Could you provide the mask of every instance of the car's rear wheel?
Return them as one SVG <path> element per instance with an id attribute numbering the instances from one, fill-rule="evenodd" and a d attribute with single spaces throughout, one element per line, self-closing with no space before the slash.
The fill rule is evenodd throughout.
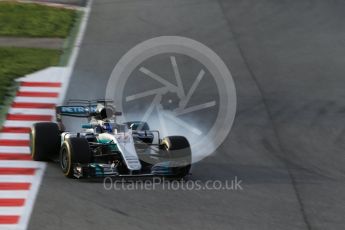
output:
<path id="1" fill-rule="evenodd" d="M 181 136 L 169 136 L 164 138 L 163 137 L 161 144 L 163 148 L 167 153 L 169 161 L 171 161 L 173 165 L 172 170 L 173 173 L 176 178 L 180 179 L 184 177 L 189 174 L 191 167 L 192 159 L 192 155 L 190 145 L 188 141 L 185 137 Z"/>
<path id="2" fill-rule="evenodd" d="M 42 122 L 40 123 L 35 123 L 31 129 L 30 136 L 30 147 L 32 159 L 36 161 L 46 161 L 51 160 L 57 157 L 59 153 L 61 141 L 60 138 L 60 133 L 59 128 L 57 124 L 52 122 Z"/>
<path id="3" fill-rule="evenodd" d="M 59 160 L 60 160 L 60 166 L 65 176 L 70 178 L 74 177 L 74 173 L 73 169 L 75 164 L 85 164 L 90 163 L 91 159 L 91 153 L 88 141 L 84 138 L 70 138 L 66 140 L 65 140 L 61 148 Z"/>

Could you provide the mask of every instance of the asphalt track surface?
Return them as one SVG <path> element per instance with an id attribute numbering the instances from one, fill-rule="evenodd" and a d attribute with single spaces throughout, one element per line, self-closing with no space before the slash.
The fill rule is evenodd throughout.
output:
<path id="1" fill-rule="evenodd" d="M 29 229 L 256 229 L 343 229 L 345 225 L 345 187 L 344 183 L 345 165 L 344 149 L 345 145 L 345 58 L 345 4 L 342 0 L 256 1 L 166 0 L 132 1 L 98 0 L 93 3 L 90 19 L 66 98 L 94 98 L 103 97 L 107 81 L 116 62 L 131 48 L 140 42 L 153 37 L 165 35 L 180 35 L 200 41 L 215 51 L 229 67 L 235 82 L 238 104 L 237 113 L 231 133 L 214 154 L 195 166 L 191 179 L 204 181 L 212 179 L 231 180 L 236 176 L 243 181 L 243 191 L 169 191 L 159 188 L 152 191 L 106 191 L 101 183 L 83 182 L 64 178 L 56 164 L 49 163 L 34 209 Z"/>

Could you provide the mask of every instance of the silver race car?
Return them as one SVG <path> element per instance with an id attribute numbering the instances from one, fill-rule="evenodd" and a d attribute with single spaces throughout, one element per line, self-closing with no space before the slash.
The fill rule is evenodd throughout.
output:
<path id="1" fill-rule="evenodd" d="M 117 112 L 111 101 L 105 100 L 90 101 L 82 100 L 71 100 L 64 106 L 60 106 L 56 107 L 56 123 L 52 122 L 42 122 L 34 124 L 31 130 L 30 137 L 30 145 L 32 158 L 37 161 L 48 161 L 52 160 L 58 162 L 65 176 L 71 178 L 83 178 L 112 176 L 116 177 L 147 176 L 161 176 L 175 178 L 179 179 L 185 177 L 189 173 L 191 166 L 191 149 L 188 140 L 182 136 L 168 136 L 161 139 L 159 131 L 155 130 L 150 130 L 149 126 L 146 122 L 138 121 L 125 122 L 119 125 L 116 121 L 116 117 L 121 115 L 121 112 Z M 62 121 L 64 116 L 87 118 L 88 123 L 82 125 L 83 131 L 79 132 L 66 131 Z"/>

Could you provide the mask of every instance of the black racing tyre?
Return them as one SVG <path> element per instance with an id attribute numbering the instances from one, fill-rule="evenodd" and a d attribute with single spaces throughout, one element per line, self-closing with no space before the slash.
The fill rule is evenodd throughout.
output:
<path id="1" fill-rule="evenodd" d="M 175 177 L 178 178 L 182 178 L 189 174 L 190 169 L 191 167 L 192 159 L 192 155 L 190 145 L 188 141 L 185 137 L 181 136 L 170 136 L 163 138 L 161 144 L 164 150 L 168 152 L 168 156 L 169 160 L 173 162 L 174 165 L 172 169 Z"/>
<path id="2" fill-rule="evenodd" d="M 59 128 L 57 124 L 52 122 L 41 122 L 39 123 L 35 123 L 31 129 L 30 136 L 30 147 L 32 159 L 36 161 L 47 161 L 56 158 L 59 154 L 60 147 L 61 143 L 60 134 Z"/>
<path id="3" fill-rule="evenodd" d="M 74 173 L 73 170 L 73 166 L 78 163 L 82 164 L 86 164 L 90 163 L 91 159 L 91 152 L 88 141 L 84 138 L 73 137 L 64 141 L 64 142 L 61 147 L 59 160 L 61 169 L 66 177 L 73 178 Z"/>

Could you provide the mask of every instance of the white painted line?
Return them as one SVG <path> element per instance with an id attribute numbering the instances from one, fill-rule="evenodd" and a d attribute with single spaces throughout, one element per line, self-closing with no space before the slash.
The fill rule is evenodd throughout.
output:
<path id="1" fill-rule="evenodd" d="M 60 93 L 59 98 L 39 97 L 17 97 L 13 100 L 16 102 L 41 103 L 62 103 L 65 97 L 68 86 L 79 52 L 83 37 L 85 32 L 91 9 L 92 0 L 90 0 L 85 8 L 85 13 L 81 23 L 78 35 L 67 67 L 52 67 L 41 71 L 37 74 L 32 74 L 29 76 L 19 79 L 19 81 L 38 81 L 41 76 L 48 75 L 49 72 L 48 80 L 56 80 L 63 81 Z M 35 201 L 42 179 L 46 165 L 46 163 L 31 161 L 0 161 L 0 167 L 13 167 L 30 168 L 32 167 L 37 168 L 34 179 L 32 182 L 28 197 L 27 197 L 24 208 L 10 208 L 0 209 L 0 214 L 9 215 L 20 215 L 20 219 L 18 225 L 0 225 L 0 230 L 4 229 L 8 230 L 12 229 L 21 230 L 25 230 L 27 227 Z M 5 121 L 3 126 L 10 127 L 31 127 L 35 121 Z M 29 153 L 29 147 L 14 147 L 0 146 L 0 152 L 25 153 Z M 38 87 L 31 87 L 35 89 L 28 89 L 28 87 L 21 87 L 20 91 L 33 92 L 37 92 Z M 39 92 L 57 92 L 52 88 L 47 91 L 43 88 Z M 30 112 L 26 110 L 25 114 L 31 114 L 32 110 Z M 19 178 L 10 177 L 14 180 Z M 53 73 L 54 76 L 49 76 Z M 44 113 L 36 113 L 39 114 L 46 114 Z"/>
<path id="2" fill-rule="evenodd" d="M 24 121 L 10 120 L 6 120 L 3 125 L 5 127 L 30 127 L 34 124 L 32 123 L 35 123 L 40 121 Z"/>
<path id="3" fill-rule="evenodd" d="M 12 224 L 1 224 L 0 226 L 0 230 L 24 230 L 27 228 L 19 228 L 16 224 L 10 225 Z"/>
<path id="4" fill-rule="evenodd" d="M 16 81 L 21 82 L 42 82 L 61 83 L 61 82 L 64 77 L 66 73 L 66 67 L 54 66 L 53 66 L 35 72 L 31 74 L 29 74 L 24 77 L 16 79 Z"/>
<path id="5" fill-rule="evenodd" d="M 8 113 L 11 114 L 18 114 L 35 115 L 55 115 L 55 110 L 53 109 L 44 109 L 26 108 L 24 109 L 20 108 L 13 108 L 11 107 Z"/>
<path id="6" fill-rule="evenodd" d="M 27 198 L 29 194 L 29 191 L 13 190 L 0 190 L 0 198 Z"/>
<path id="7" fill-rule="evenodd" d="M 41 168 L 45 168 L 45 163 L 36 161 L 31 161 L 15 160 L 17 161 L 11 160 L 1 160 L 0 163 L 0 168 L 12 168 L 10 167 L 17 168 L 34 168 L 36 169 Z"/>
<path id="8" fill-rule="evenodd" d="M 18 226 L 22 228 L 22 229 L 26 229 L 28 225 L 28 224 L 33 208 L 40 185 L 41 184 L 44 173 L 46 166 L 46 164 L 45 163 L 41 163 L 41 165 L 40 169 L 36 170 L 36 174 L 35 180 L 31 185 L 29 196 L 26 200 L 25 207 L 26 208 L 24 212 L 21 216 Z"/>
<path id="9" fill-rule="evenodd" d="M 24 208 L 25 207 L 0 207 L 0 215 L 19 215 L 23 214 Z"/>
<path id="10" fill-rule="evenodd" d="M 6 139 L 7 140 L 29 140 L 29 134 L 17 133 L 0 133 L 0 140 Z"/>
<path id="11" fill-rule="evenodd" d="M 0 175 L 0 182 L 30 182 L 30 183 L 34 182 L 36 178 L 34 177 L 36 176 L 22 175 Z M 4 198 L 2 197 L 0 197 L 0 198 Z"/>
<path id="12" fill-rule="evenodd" d="M 21 146 L 20 147 L 14 146 L 0 146 L 0 153 L 21 153 L 30 154 L 30 149 L 29 147 Z"/>
<path id="13" fill-rule="evenodd" d="M 58 99 L 58 98 L 41 97 L 19 97 L 21 96 L 14 98 L 14 102 L 21 102 L 38 103 L 57 103 Z"/>
<path id="14" fill-rule="evenodd" d="M 45 1 L 41 1 L 25 0 L 18 0 L 19 2 L 24 3 L 30 3 L 34 2 L 36 4 L 48 6 L 52 7 L 68 9 L 76 10 L 80 11 L 83 10 L 83 7 L 74 5 L 68 5 L 68 2 L 67 4 L 59 3 L 49 2 Z M 56 2 L 58 2 L 57 0 Z"/>
<path id="15" fill-rule="evenodd" d="M 59 87 L 35 87 L 25 86 L 21 86 L 19 89 L 19 91 L 26 92 L 60 92 L 61 88 Z"/>
<path id="16" fill-rule="evenodd" d="M 61 91 L 59 100 L 58 104 L 62 104 L 65 98 L 65 97 L 68 87 L 72 73 L 76 63 L 84 35 L 87 27 L 87 23 L 89 19 L 91 11 L 91 7 L 93 3 L 93 0 L 89 0 L 84 10 L 84 16 L 82 19 L 77 37 L 74 46 L 74 48 L 71 54 L 66 72 L 66 78 L 62 79 L 64 80 L 62 87 L 62 91 Z"/>

